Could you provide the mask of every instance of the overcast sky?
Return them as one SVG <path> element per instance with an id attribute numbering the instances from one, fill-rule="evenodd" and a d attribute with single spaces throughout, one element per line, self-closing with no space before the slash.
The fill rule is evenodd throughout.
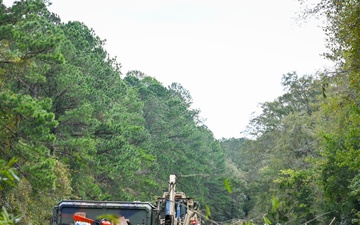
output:
<path id="1" fill-rule="evenodd" d="M 52 5 L 49 10 L 58 14 L 64 22 L 77 20 L 85 23 L 88 27 L 93 28 L 99 37 L 107 40 L 105 48 L 112 56 L 117 56 L 118 62 L 122 64 L 122 73 L 132 70 L 139 70 L 155 78 L 166 86 L 174 82 L 178 82 L 191 93 L 194 102 L 193 107 L 200 110 L 205 123 L 217 138 L 242 137 L 241 133 L 249 122 L 252 112 L 258 111 L 258 103 L 273 100 L 282 93 L 281 80 L 282 75 L 295 70 L 300 74 L 313 74 L 327 63 L 320 54 L 325 51 L 325 37 L 316 19 L 300 25 L 295 18 L 300 9 L 300 4 L 295 0 L 225 0 L 221 1 L 201 0 L 106 0 L 99 1 L 79 0 L 52 0 Z M 13 2 L 9 0 L 3 2 Z"/>

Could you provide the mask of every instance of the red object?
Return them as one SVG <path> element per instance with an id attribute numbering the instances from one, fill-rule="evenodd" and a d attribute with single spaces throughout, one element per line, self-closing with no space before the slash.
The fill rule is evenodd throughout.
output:
<path id="1" fill-rule="evenodd" d="M 74 215 L 73 217 L 75 221 L 76 221 L 86 222 L 91 224 L 95 221 L 89 218 L 84 217 L 79 215 Z M 110 225 L 112 224 L 108 221 L 102 221 L 102 225 Z"/>
<path id="2" fill-rule="evenodd" d="M 79 215 L 74 215 L 73 217 L 75 221 L 76 221 L 86 222 L 91 224 L 95 221 L 89 218 L 84 217 Z"/>

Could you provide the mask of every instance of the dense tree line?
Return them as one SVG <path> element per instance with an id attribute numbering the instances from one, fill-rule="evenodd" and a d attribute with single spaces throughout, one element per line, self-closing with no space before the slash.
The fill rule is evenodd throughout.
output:
<path id="1" fill-rule="evenodd" d="M 253 137 L 248 139 L 234 139 L 224 140 L 222 144 L 225 150 L 239 170 L 243 180 L 243 184 L 238 186 L 235 179 L 234 186 L 240 187 L 235 199 L 237 206 L 241 207 L 247 221 L 253 221 L 258 224 L 263 223 L 298 224 L 359 224 L 360 214 L 360 184 L 359 180 L 360 162 L 359 154 L 360 126 L 360 63 L 359 59 L 360 49 L 360 2 L 347 0 L 336 1 L 330 0 L 323 0 L 306 10 L 306 15 L 320 15 L 326 17 L 327 23 L 324 29 L 328 37 L 328 46 L 329 52 L 325 55 L 336 63 L 336 67 L 330 71 L 325 70 L 318 74 L 312 75 L 299 75 L 294 71 L 283 76 L 282 83 L 285 93 L 273 101 L 261 103 L 262 113 L 251 119 L 247 132 Z"/>
<path id="2" fill-rule="evenodd" d="M 216 140 L 211 132 L 202 122 L 198 110 L 192 108 L 191 93 L 176 82 L 166 87 L 154 78 L 139 71 L 130 71 L 125 75 L 121 73 L 121 65 L 105 51 L 103 40 L 84 24 L 76 21 L 63 23 L 59 17 L 48 11 L 48 1 L 36 0 L 21 0 L 8 7 L 0 2 L 0 196 L 3 212 L 0 216 L 0 224 L 48 224 L 54 205 L 63 199 L 124 200 L 154 201 L 167 187 L 169 174 L 179 175 L 178 188 L 201 203 L 204 215 L 213 220 L 225 223 L 234 223 L 240 221 L 252 221 L 257 224 L 269 223 L 294 224 L 359 224 L 360 196 L 359 156 L 360 112 L 359 83 L 360 53 L 360 2 L 347 0 L 322 0 L 306 13 L 326 16 L 328 24 L 324 29 L 328 36 L 329 52 L 327 57 L 337 63 L 334 70 L 312 75 L 299 75 L 295 72 L 286 73 L 281 81 L 285 92 L 273 101 L 261 103 L 262 112 L 250 121 L 247 132 L 252 138 Z"/>
<path id="3" fill-rule="evenodd" d="M 0 3 L 0 122 L 1 129 L 0 146 L 1 178 L 12 178 L 11 182 L 1 183 L 1 204 L 10 215 L 21 215 L 20 224 L 48 224 L 54 205 L 63 199 L 117 200 L 128 200 L 155 201 L 168 186 L 169 175 L 225 173 L 225 157 L 219 142 L 201 121 L 198 110 L 191 109 L 192 100 L 189 92 L 176 82 L 167 88 L 153 78 L 134 70 L 124 76 L 120 71 L 121 65 L 105 51 L 103 41 L 89 28 L 84 24 L 76 21 L 63 23 L 59 17 L 48 11 L 46 1 L 37 0 L 17 1 L 10 8 Z M 217 200 L 209 194 L 214 190 L 226 190 L 220 178 L 185 177 L 180 179 L 178 188 L 212 208 L 212 217 L 222 218 L 226 212 L 220 208 L 211 207 Z M 12 174 L 18 178 L 17 183 Z"/>

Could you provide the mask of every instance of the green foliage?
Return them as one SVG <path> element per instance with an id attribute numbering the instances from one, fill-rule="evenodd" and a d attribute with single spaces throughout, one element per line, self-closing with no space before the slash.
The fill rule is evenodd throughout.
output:
<path id="1" fill-rule="evenodd" d="M 207 219 L 208 218 L 211 216 L 211 210 L 209 206 L 207 205 L 205 205 L 205 206 L 206 215 L 205 213 Z"/>
<path id="2" fill-rule="evenodd" d="M 252 221 L 248 221 L 248 222 L 245 221 L 241 224 L 244 225 L 253 225 L 253 222 Z"/>
<path id="3" fill-rule="evenodd" d="M 22 216 L 15 216 L 13 215 L 8 213 L 5 207 L 3 207 L 2 210 L 0 217 L 0 224 L 3 225 L 9 225 L 16 224 L 20 221 L 21 217 Z"/>
<path id="4" fill-rule="evenodd" d="M 297 221 L 307 221 L 315 218 L 313 206 L 314 202 L 316 202 L 316 196 L 314 196 L 315 191 L 317 187 L 314 183 L 311 176 L 308 173 L 308 171 L 296 171 L 289 169 L 280 171 L 279 177 L 274 182 L 279 185 L 279 191 L 276 197 L 274 196 L 272 200 L 272 215 L 278 220 L 285 220 L 290 223 L 294 223 Z"/>
<path id="5" fill-rule="evenodd" d="M 16 174 L 15 169 L 13 166 L 15 162 L 16 164 L 16 159 L 12 158 L 9 162 L 6 162 L 0 159 L 0 190 L 3 190 L 4 185 L 9 185 L 12 187 L 14 187 L 16 183 L 15 182 L 15 181 L 19 181 L 19 177 Z M 14 216 L 13 214 L 9 214 L 7 208 L 4 206 L 2 206 L 2 210 L 0 216 L 0 224 L 8 225 L 9 224 L 16 224 L 21 218 L 21 216 Z"/>
<path id="6" fill-rule="evenodd" d="M 237 154 L 232 153 L 231 158 L 236 159 L 241 157 L 242 171 L 252 200 L 250 216 L 256 217 L 266 211 L 268 220 L 288 224 L 310 223 L 319 224 L 357 224 L 359 212 L 358 200 L 359 196 L 358 174 L 359 168 L 359 112 L 359 47 L 359 1 L 341 1 L 323 0 L 311 12 L 320 12 L 328 18 L 328 26 L 324 27 L 328 37 L 328 46 L 331 53 L 326 56 L 336 61 L 338 66 L 335 72 L 331 73 L 324 72 L 320 77 L 312 76 L 305 76 L 299 77 L 294 73 L 290 73 L 284 76 L 282 81 L 285 93 L 274 101 L 261 104 L 263 112 L 251 120 L 249 127 L 249 133 L 254 135 L 254 140 L 247 140 L 237 148 Z M 225 144 L 225 151 L 235 147 Z M 263 203 L 273 201 L 272 207 Z M 261 220 L 254 220 L 261 224 Z"/>
<path id="7" fill-rule="evenodd" d="M 8 162 L 6 162 L 0 159 L 0 190 L 2 190 L 4 184 L 11 185 L 11 186 L 15 185 L 15 181 L 19 181 L 19 177 L 16 175 L 15 168 L 12 166 L 16 163 L 17 159 L 13 158 Z"/>
<path id="8" fill-rule="evenodd" d="M 325 193 L 327 202 L 326 206 L 332 213 L 328 215 L 329 219 L 336 216 L 338 223 L 356 224 L 358 219 L 359 206 L 357 202 L 359 198 L 357 194 L 357 188 L 358 172 L 360 168 L 359 161 L 359 126 L 360 122 L 359 115 L 359 65 L 360 65 L 359 56 L 360 43 L 358 38 L 359 34 L 359 15 L 360 9 L 359 1 L 339 1 L 325 0 L 320 2 L 315 11 L 323 13 L 327 18 L 328 23 L 325 29 L 328 36 L 328 44 L 330 52 L 327 56 L 339 64 L 334 73 L 325 74 L 326 88 L 326 93 L 327 99 L 323 103 L 318 120 L 319 126 L 317 132 L 322 159 L 319 164 L 319 172 L 321 175 L 322 186 Z"/>
<path id="9" fill-rule="evenodd" d="M 103 48 L 105 42 L 96 36 L 95 32 L 84 24 L 76 21 L 64 24 L 58 17 L 48 11 L 43 1 L 38 0 L 28 1 L 15 2 L 12 7 L 7 8 L 1 3 L 1 37 L 0 53 L 4 57 L 0 62 L 0 104 L 1 127 L 5 130 L 0 134 L 1 146 L 1 159 L 19 158 L 15 165 L 21 174 L 19 185 L 13 188 L 4 188 L 2 195 L 11 206 L 11 212 L 23 212 L 22 222 L 40 224 L 49 219 L 52 205 L 64 198 L 75 198 L 99 200 L 154 200 L 166 185 L 169 174 L 186 175 L 190 173 L 201 174 L 223 174 L 225 170 L 225 156 L 219 143 L 198 117 L 199 111 L 190 108 L 192 102 L 190 93 L 179 84 L 175 83 L 167 87 L 138 71 L 131 72 L 126 78 L 121 79 L 120 65 Z M 212 217 L 225 218 L 226 199 L 220 204 L 211 192 L 226 192 L 223 183 L 223 176 L 212 179 L 183 176 L 180 180 L 180 185 L 186 193 L 202 201 L 206 201 L 212 209 Z"/>
<path id="10" fill-rule="evenodd" d="M 8 8 L 0 2 L 0 168 L 2 205 L 8 204 L 0 223 L 11 224 L 19 217 L 8 217 L 22 212 L 22 223 L 42 224 L 51 217 L 51 207 L 63 198 L 103 200 L 141 200 L 152 201 L 166 188 L 169 174 L 178 174 L 178 187 L 188 195 L 205 205 L 205 214 L 210 219 L 224 221 L 238 217 L 249 221 L 242 224 L 300 224 L 304 223 L 327 224 L 335 217 L 338 224 L 356 224 L 359 219 L 360 178 L 358 172 L 360 168 L 359 139 L 360 128 L 359 93 L 360 44 L 359 39 L 359 2 L 347 0 L 342 1 L 322 0 L 314 11 L 324 12 L 330 25 L 325 28 L 329 38 L 329 57 L 339 63 L 334 73 L 317 76 L 304 75 L 300 76 L 293 72 L 283 75 L 284 94 L 272 101 L 261 104 L 262 112 L 250 121 L 248 132 L 253 138 L 217 140 L 199 117 L 199 110 L 192 108 L 192 99 L 189 91 L 176 82 L 166 87 L 154 78 L 139 71 L 131 71 L 123 78 L 120 70 L 121 66 L 115 58 L 111 58 L 104 48 L 105 41 L 96 36 L 95 31 L 80 22 L 62 23 L 59 18 L 47 10 L 47 5 L 41 0 L 18 1 Z"/>
<path id="11" fill-rule="evenodd" d="M 320 109 L 318 100 L 322 98 L 321 87 L 321 80 L 310 76 L 299 77 L 295 72 L 284 75 L 282 82 L 285 93 L 273 101 L 262 104 L 263 112 L 250 121 L 249 133 L 255 135 L 253 140 L 225 140 L 223 146 L 241 170 L 239 173 L 244 182 L 238 196 L 243 195 L 247 198 L 238 198 L 237 206 L 242 208 L 245 213 L 245 217 L 257 223 L 283 223 L 287 224 L 304 223 L 316 217 L 316 213 L 322 213 L 321 208 L 323 202 L 317 199 L 322 193 L 319 186 L 318 177 L 311 169 L 319 155 L 317 151 L 316 128 L 317 113 Z M 258 217 L 265 214 L 265 217 Z"/>
<path id="12" fill-rule="evenodd" d="M 272 224 L 272 223 L 265 215 L 263 216 L 264 222 L 265 224 L 268 225 Z"/>
<path id="13" fill-rule="evenodd" d="M 50 129 L 57 124 L 52 113 L 47 112 L 48 108 L 48 100 L 39 101 L 29 96 L 11 93 L 3 90 L 0 94 L 0 100 L 2 107 L 0 116 L 2 117 L 1 126 L 5 129 L 1 136 L 2 140 L 4 144 L 1 148 L 3 156 L 6 158 L 14 157 L 19 159 L 17 165 L 22 165 L 20 171 L 25 174 L 30 173 L 33 171 L 37 173 L 36 177 L 32 174 L 29 178 L 34 180 L 33 185 L 38 185 L 51 186 L 54 179 L 50 173 L 47 177 L 49 168 L 51 168 L 51 163 L 53 159 L 49 158 L 49 150 L 45 145 L 46 143 L 50 143 L 54 140 L 54 136 L 50 133 Z"/>
<path id="14" fill-rule="evenodd" d="M 232 192 L 231 187 L 230 187 L 228 179 L 225 179 L 224 181 L 224 185 L 227 190 L 231 195 Z"/>

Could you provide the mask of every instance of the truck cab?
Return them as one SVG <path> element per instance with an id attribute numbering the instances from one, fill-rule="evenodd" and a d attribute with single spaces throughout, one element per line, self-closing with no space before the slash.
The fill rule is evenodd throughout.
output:
<path id="1" fill-rule="evenodd" d="M 96 201 L 74 200 L 64 200 L 54 207 L 53 212 L 53 216 L 51 220 L 51 225 L 92 225 L 89 223 L 74 220 L 74 215 L 78 215 L 95 220 L 99 218 L 99 216 L 106 215 L 113 215 L 124 218 L 129 221 L 131 225 L 151 225 L 155 224 L 156 217 L 154 213 L 155 206 L 150 203 L 146 202 L 135 202 L 113 201 Z"/>

